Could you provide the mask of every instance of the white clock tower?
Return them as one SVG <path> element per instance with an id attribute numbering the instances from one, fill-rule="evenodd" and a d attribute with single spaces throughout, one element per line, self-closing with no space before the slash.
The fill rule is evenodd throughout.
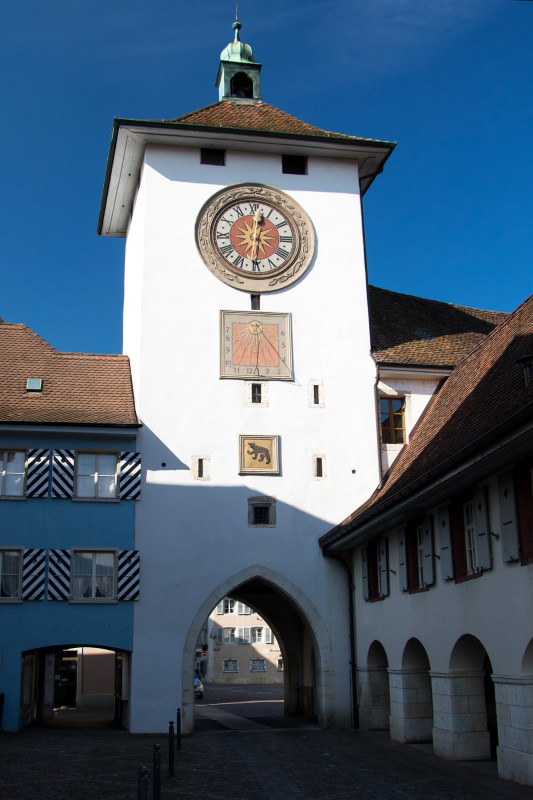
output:
<path id="1" fill-rule="evenodd" d="M 217 84 L 221 99 L 207 107 L 170 121 L 115 120 L 99 228 L 101 235 L 126 237 L 124 352 L 130 356 L 137 410 L 143 424 L 137 444 L 143 455 L 143 487 L 136 511 L 136 548 L 141 552 L 141 593 L 135 608 L 129 722 L 132 732 L 164 731 L 177 706 L 182 707 L 184 731 L 194 725 L 193 675 L 197 640 L 207 617 L 220 600 L 228 595 L 255 609 L 267 620 L 282 650 L 285 672 L 285 711 L 289 714 L 313 714 L 326 726 L 350 726 L 352 709 L 352 660 L 349 631 L 350 587 L 343 563 L 323 557 L 316 540 L 367 498 L 379 481 L 375 390 L 376 368 L 370 349 L 361 199 L 393 149 L 390 143 L 333 133 L 305 123 L 261 100 L 259 70 L 250 47 L 239 40 L 240 23 L 235 23 L 235 40 L 222 51 Z M 238 639 L 230 668 L 245 674 L 251 667 L 240 657 Z"/>

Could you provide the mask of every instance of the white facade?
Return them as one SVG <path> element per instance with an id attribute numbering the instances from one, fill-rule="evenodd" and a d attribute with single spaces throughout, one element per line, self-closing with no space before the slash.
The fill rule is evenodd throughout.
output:
<path id="1" fill-rule="evenodd" d="M 192 674 L 196 641 L 205 619 L 224 594 L 240 597 L 235 587 L 259 579 L 296 612 L 304 624 L 308 655 L 287 680 L 286 699 L 312 709 L 324 725 L 349 725 L 351 717 L 347 580 L 342 566 L 320 556 L 316 539 L 372 493 L 379 476 L 375 397 L 376 367 L 370 355 L 364 255 L 357 162 L 351 159 L 308 157 L 308 175 L 282 175 L 280 152 L 226 151 L 225 167 L 201 165 L 199 147 L 147 147 L 127 240 L 124 321 L 124 352 L 130 356 L 138 413 L 143 423 L 138 442 L 146 469 L 141 499 L 136 508 L 136 546 L 143 552 L 142 595 L 135 608 L 130 727 L 132 731 L 162 731 L 176 706 L 183 706 L 184 729 L 192 729 Z M 302 206 L 313 222 L 317 253 L 303 278 L 284 290 L 261 295 L 261 310 L 291 313 L 295 380 L 268 383 L 268 405 L 251 406 L 245 380 L 220 380 L 220 310 L 250 310 L 250 295 L 223 284 L 204 265 L 195 243 L 195 222 L 202 206 L 215 192 L 229 185 L 253 181 L 281 189 Z M 280 435 L 281 467 L 280 475 L 239 475 L 238 435 Z M 256 529 L 248 524 L 248 498 L 264 495 L 276 499 L 276 526 Z M 268 620 L 283 650 L 287 637 L 279 627 L 288 616 L 274 603 L 257 610 Z M 194 480 L 194 456 L 208 458 L 210 480 Z M 309 403 L 310 379 L 321 383 L 325 400 L 316 406 Z M 313 455 L 325 455 L 326 476 L 316 479 Z M 157 656 L 157 691 L 154 695 L 154 652 Z"/>

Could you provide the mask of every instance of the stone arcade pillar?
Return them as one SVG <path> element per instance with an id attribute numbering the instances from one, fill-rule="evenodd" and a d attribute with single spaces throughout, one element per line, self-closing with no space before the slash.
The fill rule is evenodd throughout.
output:
<path id="1" fill-rule="evenodd" d="M 487 727 L 487 718 L 484 682 L 485 673 L 482 669 L 462 672 L 440 673 L 432 672 L 434 720 L 433 735 L 433 745 L 435 754 L 451 760 L 483 760 L 491 758 L 490 737 Z"/>
<path id="2" fill-rule="evenodd" d="M 433 722 L 431 683 L 429 672 L 424 668 L 413 668 L 409 669 L 389 669 L 390 683 L 390 735 L 392 739 L 405 743 L 412 742 L 430 742 Z"/>
<path id="3" fill-rule="evenodd" d="M 499 744 L 497 748 L 498 773 L 501 778 L 528 785 L 533 785 L 533 676 L 518 678 L 506 676 L 493 676 L 495 686 Z"/>
<path id="4" fill-rule="evenodd" d="M 370 667 L 358 668 L 359 700 L 359 725 L 362 730 L 389 730 L 390 702 L 389 677 L 386 666 L 374 666 Z"/>

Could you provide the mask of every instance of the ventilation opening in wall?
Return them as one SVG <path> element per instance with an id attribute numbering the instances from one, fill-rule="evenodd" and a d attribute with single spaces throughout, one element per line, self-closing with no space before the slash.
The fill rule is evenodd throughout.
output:
<path id="1" fill-rule="evenodd" d="M 201 164 L 210 165 L 221 166 L 225 166 L 225 150 L 221 149 L 207 148 L 201 148 Z"/>
<path id="2" fill-rule="evenodd" d="M 307 157 L 300 155 L 282 155 L 282 172 L 285 174 L 290 174 L 307 175 Z"/>

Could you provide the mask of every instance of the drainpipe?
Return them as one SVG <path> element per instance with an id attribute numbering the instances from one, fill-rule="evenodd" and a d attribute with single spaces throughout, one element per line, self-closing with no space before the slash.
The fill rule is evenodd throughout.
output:
<path id="1" fill-rule="evenodd" d="M 354 588 L 352 572 L 349 566 L 343 558 L 331 553 L 327 553 L 323 550 L 323 556 L 327 558 L 333 558 L 342 564 L 346 571 L 348 582 L 349 616 L 350 665 L 351 669 L 351 688 L 352 710 L 352 725 L 355 729 L 359 727 L 358 701 L 357 698 L 357 668 L 356 664 L 355 633 L 355 623 L 354 600 L 353 596 Z"/>

